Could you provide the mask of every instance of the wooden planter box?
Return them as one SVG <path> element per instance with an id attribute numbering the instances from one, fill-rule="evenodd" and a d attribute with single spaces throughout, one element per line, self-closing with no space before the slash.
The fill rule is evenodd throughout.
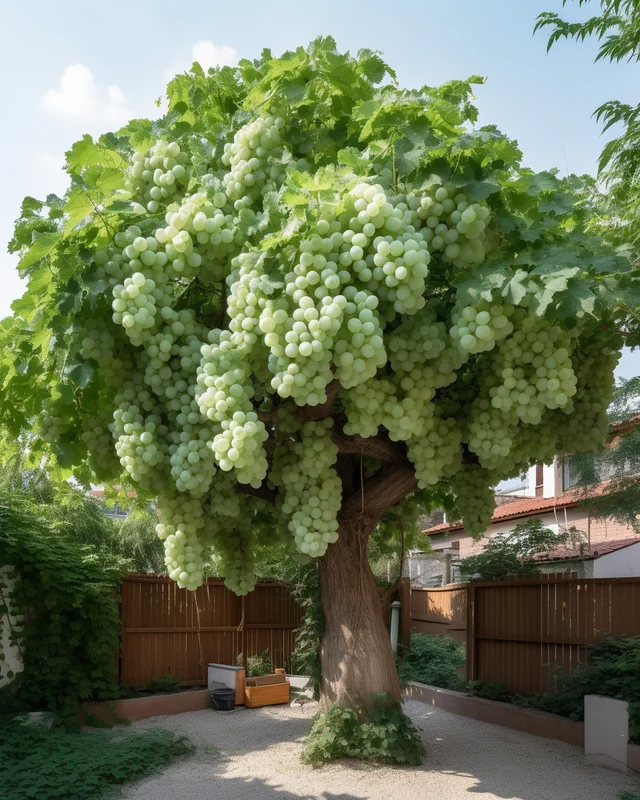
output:
<path id="1" fill-rule="evenodd" d="M 245 706 L 248 708 L 255 708 L 269 705 L 289 703 L 290 697 L 290 685 L 286 678 L 286 674 L 275 674 L 259 677 L 245 679 Z"/>

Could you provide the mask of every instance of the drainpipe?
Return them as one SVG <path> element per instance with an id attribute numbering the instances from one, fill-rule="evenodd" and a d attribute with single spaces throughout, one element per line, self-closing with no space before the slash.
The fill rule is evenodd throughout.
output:
<path id="1" fill-rule="evenodd" d="M 399 629 L 399 621 L 401 604 L 398 600 L 391 603 L 391 610 L 390 633 L 392 651 L 395 655 L 397 653 Z"/>

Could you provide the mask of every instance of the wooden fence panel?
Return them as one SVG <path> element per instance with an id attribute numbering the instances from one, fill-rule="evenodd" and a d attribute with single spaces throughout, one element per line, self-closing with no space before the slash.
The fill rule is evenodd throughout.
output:
<path id="1" fill-rule="evenodd" d="M 120 681 L 131 686 L 146 686 L 154 678 L 170 674 L 181 677 L 186 685 L 206 685 L 208 663 L 236 664 L 239 656 L 255 655 L 268 649 L 275 666 L 288 666 L 295 643 L 295 634 L 301 623 L 301 609 L 291 595 L 289 585 L 274 583 L 258 584 L 255 590 L 245 598 L 238 597 L 226 588 L 222 581 L 210 579 L 194 592 L 181 589 L 169 578 L 158 576 L 132 575 L 122 581 Z"/>
<path id="2" fill-rule="evenodd" d="M 548 576 L 537 576 L 533 578 L 512 581 L 470 584 L 468 590 L 467 673 L 469 679 L 503 683 L 510 692 L 529 693 L 556 690 L 555 673 L 572 671 L 586 662 L 589 646 L 609 635 L 640 635 L 640 578 L 604 579 L 585 579 Z"/>
<path id="3" fill-rule="evenodd" d="M 450 585 L 446 587 L 428 589 L 422 588 L 412 588 L 411 593 L 411 622 L 412 630 L 419 633 L 440 634 L 445 633 L 460 640 L 464 640 L 466 636 L 467 590 L 465 586 Z"/>

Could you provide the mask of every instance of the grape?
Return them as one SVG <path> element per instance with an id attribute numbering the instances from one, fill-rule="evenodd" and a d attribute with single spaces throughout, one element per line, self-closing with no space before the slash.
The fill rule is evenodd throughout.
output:
<path id="1" fill-rule="evenodd" d="M 420 197 L 417 215 L 425 225 L 425 237 L 431 252 L 441 252 L 443 260 L 461 268 L 481 263 L 492 248 L 491 241 L 487 234 L 491 219 L 491 213 L 485 201 L 470 203 L 468 195 L 449 182 L 439 185 L 435 185 Z"/>
<path id="2" fill-rule="evenodd" d="M 204 547 L 201 541 L 205 521 L 203 504 L 199 500 L 178 494 L 163 494 L 158 502 L 159 522 L 155 529 L 159 537 L 164 541 L 165 551 L 165 562 L 170 577 L 177 582 L 179 586 L 193 591 L 202 583 L 204 576 L 204 561 L 203 557 Z"/>
<path id="3" fill-rule="evenodd" d="M 478 536 L 484 533 L 490 524 L 495 505 L 495 500 L 493 488 L 494 483 L 491 474 L 478 465 L 464 464 L 454 475 L 451 479 L 451 485 L 455 496 L 456 506 L 461 515 L 465 530 L 474 536 Z"/>
<path id="4" fill-rule="evenodd" d="M 146 154 L 139 152 L 133 153 L 132 162 L 125 175 L 125 188 L 144 209 L 153 214 L 157 212 L 161 205 L 165 205 L 185 190 L 191 176 L 188 152 L 182 151 L 178 142 L 168 142 L 161 140 L 155 143 Z"/>
<path id="5" fill-rule="evenodd" d="M 50 444 L 55 444 L 61 436 L 69 432 L 72 427 L 71 419 L 73 419 L 74 413 L 73 407 L 69 402 L 59 398 L 50 397 L 45 399 L 42 404 L 42 409 L 39 415 L 39 425 L 42 432 L 42 437 L 44 441 Z"/>
<path id="6" fill-rule="evenodd" d="M 162 421 L 159 408 L 152 402 L 150 393 L 144 390 L 140 391 L 131 386 L 125 386 L 123 394 L 116 395 L 115 400 L 117 407 L 113 414 L 113 422 L 111 426 L 112 435 L 116 441 L 116 451 L 121 463 L 133 480 L 149 486 L 155 472 L 154 468 L 160 466 L 167 460 L 168 448 L 164 440 L 168 432 L 168 428 Z M 127 400 L 127 390 L 136 394 L 136 405 Z M 141 411 L 152 411 L 146 417 Z"/>
<path id="7" fill-rule="evenodd" d="M 573 346 L 570 337 L 558 326 L 550 326 L 542 320 L 527 316 L 521 320 L 514 334 L 501 344 L 498 361 L 500 384 L 491 389 L 491 402 L 493 406 L 506 412 L 512 409 L 521 421 L 539 425 L 545 407 L 551 409 L 566 407 L 576 392 L 576 379 L 570 355 Z"/>
<path id="8" fill-rule="evenodd" d="M 445 476 L 453 475 L 459 469 L 461 462 L 461 432 L 457 426 L 456 420 L 452 418 L 443 418 L 434 410 L 427 424 L 423 424 L 423 432 L 417 435 L 413 435 L 409 440 L 407 453 L 409 458 L 414 465 L 417 482 L 420 489 L 424 489 L 435 485 Z"/>
<path id="9" fill-rule="evenodd" d="M 258 488 L 266 476 L 268 467 L 263 444 L 268 437 L 264 424 L 253 410 L 251 399 L 255 393 L 248 379 L 248 368 L 233 347 L 232 334 L 215 330 L 209 333 L 210 344 L 204 344 L 201 349 L 202 356 L 201 365 L 198 369 L 196 401 L 203 417 L 220 424 L 221 431 L 214 436 L 210 445 L 217 462 L 223 471 L 234 470 L 238 481 Z"/>
<path id="10" fill-rule="evenodd" d="M 257 119 L 239 129 L 235 135 L 232 143 L 225 144 L 221 163 L 230 168 L 224 176 L 225 193 L 237 210 L 253 205 L 255 201 L 259 199 L 262 192 L 277 189 L 284 177 L 284 168 L 276 161 L 282 156 L 283 150 L 281 139 L 286 124 L 284 118 L 258 117 Z"/>
<path id="11" fill-rule="evenodd" d="M 500 304 L 490 305 L 487 301 L 482 301 L 475 306 L 458 307 L 452 314 L 452 320 L 453 324 L 450 330 L 450 335 L 457 341 L 462 353 L 476 354 L 493 349 L 496 343 L 508 337 L 513 332 L 513 324 L 509 319 L 514 311 L 514 307 L 508 304 Z"/>
<path id="12" fill-rule="evenodd" d="M 274 466 L 270 477 L 274 484 L 280 488 L 279 498 L 280 510 L 289 521 L 288 526 L 299 552 L 314 557 L 322 557 L 329 545 L 337 540 L 338 523 L 336 518 L 341 502 L 341 482 L 333 466 L 337 459 L 338 448 L 331 439 L 332 418 L 327 418 L 319 422 L 310 421 L 303 424 L 299 431 L 299 440 L 287 446 L 280 445 L 275 453 Z M 282 415 L 288 414 L 283 408 Z"/>

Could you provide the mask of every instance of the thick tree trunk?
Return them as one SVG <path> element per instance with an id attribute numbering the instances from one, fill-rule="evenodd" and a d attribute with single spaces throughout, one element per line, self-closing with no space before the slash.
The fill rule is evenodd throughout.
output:
<path id="1" fill-rule="evenodd" d="M 370 519 L 356 513 L 351 519 L 341 519 L 338 541 L 329 547 L 324 557 L 319 562 L 320 587 L 325 621 L 325 631 L 321 647 L 321 703 L 324 708 L 335 702 L 344 706 L 353 707 L 360 704 L 370 694 L 383 692 L 400 699 L 401 692 L 388 632 L 383 620 L 380 597 L 367 558 L 366 543 L 373 524 Z"/>

